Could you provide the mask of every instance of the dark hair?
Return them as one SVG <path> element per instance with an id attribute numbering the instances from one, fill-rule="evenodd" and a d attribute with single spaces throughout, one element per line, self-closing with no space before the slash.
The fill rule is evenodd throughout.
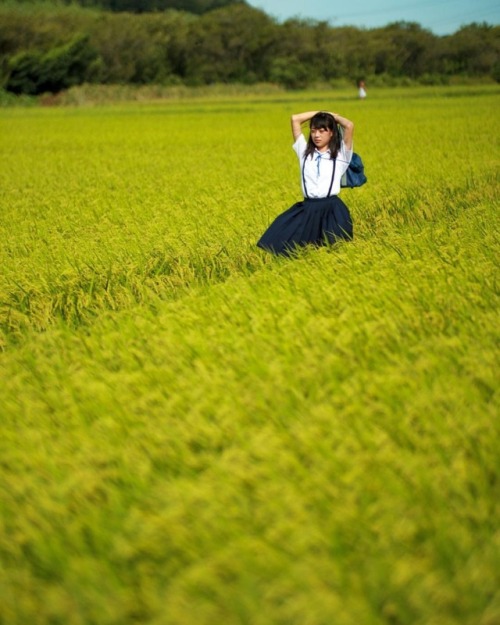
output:
<path id="1" fill-rule="evenodd" d="M 310 119 L 310 128 L 331 130 L 333 133 L 328 146 L 331 154 L 331 159 L 335 159 L 340 148 L 341 140 L 340 132 L 332 114 L 325 112 L 318 112 Z M 314 153 L 315 149 L 315 145 L 310 135 L 309 137 L 304 157 L 306 158 Z"/>

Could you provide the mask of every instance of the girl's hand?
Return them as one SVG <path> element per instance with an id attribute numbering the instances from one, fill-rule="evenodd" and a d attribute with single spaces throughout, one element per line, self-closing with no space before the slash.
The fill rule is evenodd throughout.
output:
<path id="1" fill-rule="evenodd" d="M 348 150 L 352 149 L 353 142 L 353 138 L 354 126 L 353 122 L 342 116 L 337 113 L 330 113 L 334 118 L 335 122 L 339 124 L 342 128 L 344 130 L 343 139 L 345 145 Z"/>

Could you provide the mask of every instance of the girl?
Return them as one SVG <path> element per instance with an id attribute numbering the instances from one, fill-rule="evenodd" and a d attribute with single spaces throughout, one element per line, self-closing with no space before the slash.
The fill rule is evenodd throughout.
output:
<path id="1" fill-rule="evenodd" d="M 336 113 L 313 111 L 292 115 L 291 120 L 292 132 L 294 140 L 293 148 L 299 159 L 304 200 L 295 204 L 275 219 L 258 242 L 258 246 L 275 254 L 289 255 L 296 246 L 303 246 L 310 243 L 317 245 L 332 244 L 340 240 L 350 240 L 353 236 L 352 222 L 348 208 L 338 196 L 342 177 L 349 165 L 353 151 L 353 134 L 354 126 L 352 122 Z M 310 121 L 310 134 L 307 142 L 302 132 L 301 124 Z M 342 138 L 338 125 L 343 129 Z"/>

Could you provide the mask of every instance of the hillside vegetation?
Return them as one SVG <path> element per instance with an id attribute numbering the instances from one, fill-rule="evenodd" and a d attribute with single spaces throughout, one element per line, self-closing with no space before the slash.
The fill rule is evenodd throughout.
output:
<path id="1" fill-rule="evenodd" d="M 217 2 L 205 4 L 210 9 L 202 14 L 174 9 L 139 14 L 48 3 L 5 3 L 0 4 L 0 85 L 11 93 L 37 95 L 46 92 L 56 93 L 80 84 L 186 85 L 195 86 L 223 83 L 272 83 L 291 89 L 338 85 L 340 80 L 355 85 L 360 78 L 369 79 L 369 85 L 428 84 L 447 84 L 451 81 L 471 79 L 493 82 L 500 80 L 500 27 L 486 24 L 468 24 L 450 36 L 437 36 L 416 23 L 398 22 L 377 29 L 335 28 L 326 22 L 292 19 L 280 24 L 266 13 L 241 2 L 229 3 L 219 8 Z"/>

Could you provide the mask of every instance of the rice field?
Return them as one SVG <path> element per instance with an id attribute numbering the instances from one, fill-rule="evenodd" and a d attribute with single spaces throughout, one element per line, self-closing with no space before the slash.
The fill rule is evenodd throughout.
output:
<path id="1" fill-rule="evenodd" d="M 499 86 L 372 90 L 362 103 L 346 91 L 222 96 L 100 106 L 2 109 L 0 113 L 0 341 L 0 621 L 1 625 L 494 625 L 500 622 L 498 258 Z M 355 149 L 364 158 L 368 185 L 341 191 L 354 219 L 355 240 L 328 248 L 303 249 L 293 259 L 273 258 L 254 245 L 272 219 L 300 198 L 299 171 L 291 145 L 290 114 L 311 109 L 334 110 L 355 121 Z"/>

